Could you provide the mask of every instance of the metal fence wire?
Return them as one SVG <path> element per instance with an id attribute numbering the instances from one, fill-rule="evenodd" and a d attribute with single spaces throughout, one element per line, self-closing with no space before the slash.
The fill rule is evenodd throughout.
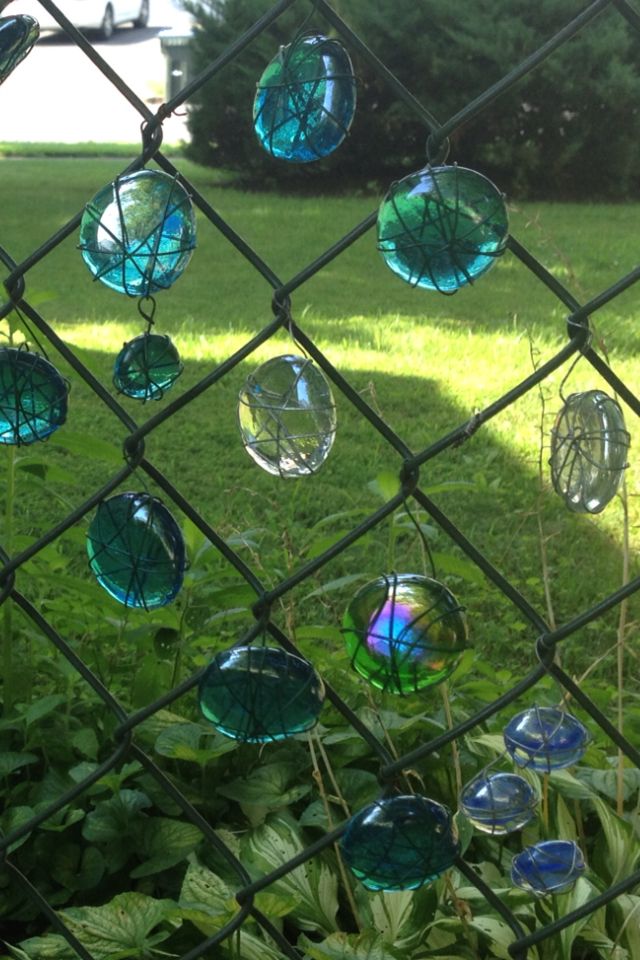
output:
<path id="1" fill-rule="evenodd" d="M 467 538 L 420 487 L 420 469 L 451 447 L 461 444 L 570 359 L 581 355 L 635 414 L 640 416 L 640 401 L 591 344 L 589 317 L 640 279 L 640 266 L 583 304 L 512 235 L 506 243 L 513 257 L 557 298 L 568 315 L 567 344 L 519 384 L 416 454 L 333 365 L 296 321 L 292 300 L 301 287 L 376 224 L 375 211 L 298 273 L 284 280 L 229 225 L 162 151 L 163 122 L 204 84 L 212 82 L 252 41 L 293 5 L 300 7 L 302 20 L 312 7 L 333 31 L 389 85 L 397 98 L 425 124 L 431 157 L 437 157 L 449 136 L 470 119 L 489 109 L 496 99 L 582 29 L 598 29 L 592 23 L 605 9 L 626 19 L 632 30 L 640 32 L 640 16 L 626 0 L 595 0 L 538 49 L 453 116 L 440 123 L 385 66 L 326 0 L 280 0 L 171 100 L 153 113 L 50 0 L 39 0 L 67 34 L 141 116 L 141 152 L 123 173 L 139 170 L 151 161 L 182 183 L 205 218 L 272 287 L 273 320 L 188 390 L 143 422 L 136 422 L 35 308 L 28 295 L 29 271 L 79 228 L 82 210 L 19 264 L 1 247 L 0 258 L 8 271 L 0 317 L 6 317 L 16 306 L 42 339 L 50 344 L 94 393 L 96 404 L 105 404 L 125 430 L 122 467 L 76 509 L 21 553 L 3 556 L 0 602 L 13 602 L 92 689 L 112 715 L 115 727 L 110 756 L 74 786 L 0 840 L 0 872 L 20 887 L 83 960 L 96 960 L 14 862 L 7 851 L 125 762 L 137 760 L 199 830 L 205 843 L 225 859 L 237 875 L 239 910 L 232 920 L 181 959 L 194 960 L 231 936 L 250 917 L 261 926 L 285 956 L 299 960 L 300 953 L 254 904 L 257 894 L 334 843 L 345 831 L 345 822 L 275 870 L 254 881 L 212 827 L 135 740 L 136 728 L 198 685 L 200 672 L 143 709 L 128 714 L 36 607 L 15 586 L 16 571 L 97 506 L 136 471 L 143 471 L 216 548 L 255 592 L 255 626 L 243 640 L 246 644 L 265 627 L 273 640 L 288 652 L 298 651 L 269 617 L 274 604 L 408 502 L 418 504 L 504 595 L 536 634 L 535 663 L 528 675 L 488 706 L 396 760 L 334 690 L 328 689 L 329 702 L 353 726 L 379 764 L 380 795 L 402 773 L 478 726 L 551 675 L 635 766 L 640 766 L 640 754 L 553 658 L 558 644 L 621 603 L 640 588 L 638 577 L 555 629 Z M 281 329 L 287 329 L 333 385 L 396 453 L 400 488 L 397 493 L 338 542 L 269 589 L 145 454 L 145 438 L 210 388 Z M 481 893 L 513 932 L 510 955 L 524 960 L 530 947 L 541 943 L 640 884 L 640 871 L 635 871 L 573 911 L 531 932 L 463 857 L 457 857 L 456 868 Z"/>

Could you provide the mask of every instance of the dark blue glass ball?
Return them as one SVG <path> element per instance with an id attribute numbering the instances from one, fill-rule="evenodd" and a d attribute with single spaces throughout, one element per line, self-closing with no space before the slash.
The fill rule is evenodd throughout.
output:
<path id="1" fill-rule="evenodd" d="M 460 806 L 467 819 L 481 832 L 502 836 L 520 829 L 533 818 L 538 801 L 535 791 L 525 779 L 517 774 L 498 772 L 490 774 L 481 775 L 466 785 L 461 792 Z"/>
<path id="2" fill-rule="evenodd" d="M 541 842 L 526 848 L 512 860 L 511 878 L 514 885 L 537 895 L 561 893 L 570 889 L 578 878 L 585 870 L 585 862 L 581 851 L 575 842 L 566 840 L 550 840 Z"/>
<path id="3" fill-rule="evenodd" d="M 589 739 L 588 732 L 581 722 L 572 715 L 558 708 L 535 706 L 511 718 L 504 731 L 504 741 L 507 750 L 516 764 L 522 767 L 530 767 L 541 772 L 547 772 L 569 766 L 579 761 L 587 747 Z"/>
<path id="4" fill-rule="evenodd" d="M 24 349 L 6 347 L 0 349 L 0 444 L 25 445 L 48 437 L 66 421 L 68 385 L 54 366 L 43 357 Z"/>
<path id="5" fill-rule="evenodd" d="M 40 30 L 38 22 L 30 15 L 19 15 L 0 18 L 0 84 L 4 81 L 18 64 L 27 56 L 38 39 Z"/>

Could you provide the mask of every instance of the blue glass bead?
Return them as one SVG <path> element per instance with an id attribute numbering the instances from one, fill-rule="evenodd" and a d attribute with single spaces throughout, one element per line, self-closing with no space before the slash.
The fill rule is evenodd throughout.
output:
<path id="1" fill-rule="evenodd" d="M 39 37 L 39 24 L 33 17 L 26 15 L 13 16 L 0 18 L 0 84 L 4 81 L 18 64 L 28 55 Z"/>
<path id="2" fill-rule="evenodd" d="M 182 584 L 185 565 L 185 549 L 181 531 L 172 515 L 160 500 L 145 493 L 128 492 L 116 495 L 100 503 L 88 530 L 87 547 L 91 568 L 98 581 L 111 596 L 126 606 L 143 608 L 147 610 L 163 606 L 175 598 Z"/>
<path id="3" fill-rule="evenodd" d="M 626 429 L 622 410 L 616 401 L 598 389 L 570 395 L 557 417 L 552 431 L 550 464 L 553 487 L 572 511 L 596 514 L 603 510 L 617 492 L 627 461 L 630 438 Z"/>
<path id="4" fill-rule="evenodd" d="M 468 636 L 467 624 L 463 609 L 449 589 L 434 579 L 414 574 L 392 574 L 367 582 L 353 597 L 344 616 L 343 631 L 353 668 L 375 686 L 388 692 L 402 694 L 410 693 L 441 682 L 454 671 L 467 644 Z"/>
<path id="5" fill-rule="evenodd" d="M 315 725 L 323 703 L 325 693 L 324 684 L 311 665 L 305 660 L 282 649 L 263 646 L 233 647 L 216 655 L 200 681 L 198 695 L 201 712 L 220 732 L 233 739 L 254 743 L 282 740 L 307 730 Z"/>
<path id="6" fill-rule="evenodd" d="M 348 53 L 339 41 L 319 35 L 303 36 L 280 50 L 264 71 L 259 81 L 253 109 L 254 125 L 259 141 L 265 150 L 275 158 L 298 163 L 310 162 L 328 156 L 344 141 L 353 120 L 356 103 L 356 85 L 351 62 Z"/>
<path id="7" fill-rule="evenodd" d="M 159 290 L 169 288 L 186 268 L 195 246 L 195 219 L 190 199 L 186 191 L 175 178 L 156 170 L 142 170 L 119 178 L 99 191 L 86 207 L 81 221 L 79 246 L 86 264 L 94 277 L 113 289 L 131 296 L 146 297 Z"/>
<path id="8" fill-rule="evenodd" d="M 524 778 L 516 774 L 499 772 L 486 775 L 481 775 L 466 785 L 461 792 L 460 806 L 464 814 L 477 830 L 497 836 L 501 836 L 519 830 L 530 821 L 535 814 L 538 798 L 533 788 Z"/>
<path id="9" fill-rule="evenodd" d="M 540 842 L 525 849 L 512 860 L 511 878 L 514 885 L 537 895 L 561 893 L 570 889 L 578 878 L 585 870 L 585 864 L 581 851 L 575 842 L 564 840 L 551 840 Z"/>
<path id="10" fill-rule="evenodd" d="M 336 409 L 330 386 L 322 371 L 307 358 L 293 355 L 284 355 L 265 362 L 249 376 L 239 396 L 238 417 L 241 435 L 247 452 L 268 473 L 288 478 L 307 476 L 317 472 L 327 458 L 334 442 L 336 427 Z"/>
<path id="11" fill-rule="evenodd" d="M 118 391 L 130 397 L 144 401 L 152 399 L 160 399 L 182 373 L 183 367 L 177 349 L 168 336 L 149 333 L 144 333 L 125 344 L 115 360 L 113 382 Z"/>
<path id="12" fill-rule="evenodd" d="M 588 745 L 589 735 L 582 723 L 572 715 L 558 708 L 535 706 L 511 718 L 504 731 L 505 747 L 516 764 L 522 767 L 530 767 L 543 773 L 569 766 L 579 761 Z"/>
<path id="13" fill-rule="evenodd" d="M 23 349 L 6 347 L 0 349 L 0 443 L 11 445 L 29 444 L 46 438 L 65 422 L 67 414 L 68 385 L 53 365 L 43 357 Z"/>
<path id="14" fill-rule="evenodd" d="M 455 166 L 441 166 L 422 169 L 393 184 L 380 207 L 377 225 L 378 247 L 391 270 L 412 285 L 450 294 L 484 274 L 505 250 L 508 234 L 508 217 L 503 196 L 487 178 L 472 170 Z"/>
<path id="15" fill-rule="evenodd" d="M 362 810 L 351 819 L 341 841 L 341 850 L 343 858 L 357 878 L 370 890 L 398 891 L 415 889 L 434 880 L 442 873 L 451 867 L 460 849 L 450 810 L 442 805 L 426 797 L 411 795 L 379 800 Z"/>

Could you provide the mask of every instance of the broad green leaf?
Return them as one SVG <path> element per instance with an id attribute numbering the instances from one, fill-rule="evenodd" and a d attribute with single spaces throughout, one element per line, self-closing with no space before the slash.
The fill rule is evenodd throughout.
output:
<path id="1" fill-rule="evenodd" d="M 558 895 L 555 897 L 559 916 L 563 916 L 580 907 L 587 902 L 597 896 L 598 892 L 586 877 L 579 877 L 572 889 L 566 893 Z M 578 920 L 560 932 L 560 939 L 564 960 L 571 960 L 572 954 L 572 944 L 583 928 L 589 920 L 589 916 Z"/>
<path id="2" fill-rule="evenodd" d="M 560 794 L 556 794 L 556 817 L 557 839 L 576 841 L 578 840 L 578 834 L 575 822 L 569 811 L 565 802 Z"/>
<path id="3" fill-rule="evenodd" d="M 277 893 L 270 890 L 258 892 L 254 901 L 255 906 L 267 916 L 273 919 L 280 918 L 288 915 L 300 904 L 300 898 L 298 895 Z"/>
<path id="4" fill-rule="evenodd" d="M 463 557 L 450 553 L 436 551 L 432 554 L 434 563 L 440 574 L 447 574 L 460 577 L 472 583 L 480 585 L 484 584 L 485 580 L 484 574 L 481 571 L 473 562 Z"/>
<path id="5" fill-rule="evenodd" d="M 142 847 L 147 860 L 131 871 L 130 876 L 135 879 L 152 875 L 173 866 L 183 860 L 196 848 L 203 838 L 201 831 L 194 824 L 161 817 L 146 819 L 142 827 Z"/>
<path id="6" fill-rule="evenodd" d="M 99 749 L 98 737 L 92 727 L 84 727 L 73 734 L 71 738 L 72 745 L 85 757 L 91 760 L 96 760 Z"/>
<path id="7" fill-rule="evenodd" d="M 243 928 L 238 933 L 222 945 L 225 955 L 234 960 L 291 960 L 283 955 L 272 942 L 264 940 Z"/>
<path id="8" fill-rule="evenodd" d="M 617 797 L 618 781 L 616 769 L 603 770 L 579 767 L 576 772 L 576 776 L 583 782 L 587 784 L 593 789 L 615 801 Z M 628 802 L 640 787 L 640 770 L 633 768 L 624 768 L 622 781 L 623 787 L 623 799 Z"/>
<path id="9" fill-rule="evenodd" d="M 351 809 L 356 810 L 367 805 L 379 796 L 380 786 L 378 779 L 373 773 L 353 767 L 346 767 L 335 770 L 335 776 L 343 796 Z"/>
<path id="10" fill-rule="evenodd" d="M 553 771 L 549 774 L 549 781 L 551 786 L 564 796 L 570 799 L 591 799 L 595 796 L 592 790 L 584 783 L 579 780 L 565 769 Z"/>
<path id="11" fill-rule="evenodd" d="M 406 955 L 404 951 L 395 949 L 380 939 L 375 933 L 367 931 L 361 934 L 349 934 L 342 932 L 337 932 L 332 934 L 320 943 L 312 941 L 304 935 L 299 938 L 298 947 L 305 951 L 305 957 L 311 960 L 406 960 Z"/>
<path id="12" fill-rule="evenodd" d="M 632 873 L 640 856 L 640 842 L 636 836 L 630 824 L 618 817 L 600 797 L 594 795 L 592 799 L 601 823 L 606 843 L 606 864 L 613 884 L 625 878 Z"/>
<path id="13" fill-rule="evenodd" d="M 512 960 L 508 948 L 515 941 L 516 937 L 512 930 L 505 922 L 494 917 L 484 916 L 474 916 L 468 921 L 471 927 L 487 937 L 490 941 L 492 950 L 496 957 L 501 958 L 501 960 Z"/>
<path id="14" fill-rule="evenodd" d="M 472 840 L 474 833 L 474 829 L 472 824 L 459 809 L 454 816 L 454 822 L 458 835 L 460 843 L 460 855 L 463 856 Z"/>
<path id="15" fill-rule="evenodd" d="M 248 806 L 254 805 L 263 807 L 268 810 L 276 810 L 293 803 L 309 793 L 311 789 L 311 783 L 290 785 L 292 781 L 299 778 L 301 770 L 298 764 L 291 762 L 273 762 L 255 768 L 247 777 L 239 778 L 227 784 L 221 785 L 216 789 L 219 794 Z"/>
<path id="16" fill-rule="evenodd" d="M 377 474 L 375 478 L 367 483 L 367 487 L 377 496 L 384 500 L 385 502 L 391 500 L 400 490 L 401 485 L 398 473 L 386 470 Z"/>
<path id="17" fill-rule="evenodd" d="M 41 937 L 35 937 L 21 942 L 19 948 L 8 945 L 13 955 L 19 960 L 79 960 L 76 953 L 62 936 L 55 934 Z"/>
<path id="18" fill-rule="evenodd" d="M 116 796 L 98 803 L 95 809 L 87 815 L 82 832 L 85 839 L 93 842 L 110 843 L 123 840 L 131 831 L 133 823 L 137 826 L 142 822 L 141 811 L 151 806 L 151 802 L 144 792 L 124 789 Z"/>
<path id="19" fill-rule="evenodd" d="M 235 916 L 240 908 L 231 890 L 223 880 L 207 868 L 194 860 L 189 865 L 182 884 L 179 902 L 181 915 L 192 923 L 207 936 L 212 936 Z"/>
<path id="20" fill-rule="evenodd" d="M 0 752 L 0 777 L 5 777 L 17 770 L 23 767 L 38 761 L 38 757 L 35 754 L 6 751 L 7 752 Z"/>
<path id="21" fill-rule="evenodd" d="M 57 707 L 66 702 L 66 697 L 59 694 L 52 694 L 43 697 L 31 704 L 24 714 L 24 718 L 27 726 L 39 720 L 55 711 Z"/>
<path id="22" fill-rule="evenodd" d="M 374 894 L 366 891 L 358 884 L 355 890 L 359 910 L 363 916 L 368 916 L 368 923 L 373 927 L 384 943 L 409 951 L 424 940 L 424 930 L 426 919 L 433 915 L 436 905 L 436 892 L 432 889 L 426 888 L 416 891 L 378 892 Z"/>
<path id="23" fill-rule="evenodd" d="M 238 745 L 236 741 L 221 734 L 211 732 L 201 724 L 186 722 L 179 722 L 164 728 L 155 741 L 155 750 L 158 754 L 175 759 L 190 761 L 203 766 L 211 760 L 226 753 L 237 749 Z M 206 736 L 206 745 L 201 747 L 201 742 Z"/>
<path id="24" fill-rule="evenodd" d="M 20 827 L 34 816 L 35 811 L 30 806 L 15 806 L 4 811 L 0 818 L 0 835 L 8 836 L 14 830 Z M 9 847 L 7 852 L 10 853 L 18 848 L 29 839 L 30 834 L 27 834 L 17 841 Z"/>
<path id="25" fill-rule="evenodd" d="M 95 960 L 124 960 L 130 956 L 138 957 L 149 956 L 153 946 L 170 936 L 172 929 L 181 926 L 181 920 L 176 915 L 177 904 L 170 900 L 156 900 L 140 893 L 131 892 L 118 895 L 106 906 L 71 908 L 61 911 L 60 915 L 71 931 L 90 952 Z"/>

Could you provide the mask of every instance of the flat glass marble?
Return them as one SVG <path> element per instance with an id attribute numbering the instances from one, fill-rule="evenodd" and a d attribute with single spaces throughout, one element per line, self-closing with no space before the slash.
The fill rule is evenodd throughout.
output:
<path id="1" fill-rule="evenodd" d="M 293 355 L 284 355 L 265 362 L 249 376 L 239 395 L 238 415 L 240 432 L 247 452 L 268 473 L 287 478 L 307 476 L 316 472 L 327 459 L 335 438 L 336 424 L 336 409 L 329 383 L 320 369 L 307 358 Z"/>
<path id="2" fill-rule="evenodd" d="M 517 774 L 498 772 L 481 775 L 464 786 L 460 798 L 460 807 L 464 814 L 478 831 L 496 836 L 502 836 L 518 830 L 525 826 L 535 814 L 538 798 L 535 791 L 525 779 Z"/>
<path id="3" fill-rule="evenodd" d="M 322 35 L 302 36 L 293 43 L 280 49 L 263 73 L 258 83 L 253 109 L 254 127 L 260 143 L 269 154 L 276 158 L 297 163 L 311 162 L 328 156 L 342 143 L 348 132 L 354 117 L 356 102 L 356 85 L 349 54 L 338 40 L 328 39 Z"/>
<path id="4" fill-rule="evenodd" d="M 0 443 L 10 445 L 26 445 L 48 437 L 66 421 L 68 385 L 53 365 L 43 357 L 23 349 L 6 347 L 0 349 Z"/>
<path id="5" fill-rule="evenodd" d="M 465 613 L 450 590 L 436 580 L 415 574 L 391 574 L 366 583 L 353 597 L 344 616 L 343 631 L 353 668 L 379 689 L 404 695 L 441 682 L 454 671 L 467 644 L 468 634 Z"/>
<path id="6" fill-rule="evenodd" d="M 578 762 L 584 753 L 589 741 L 589 734 L 581 722 L 572 715 L 558 708 L 535 706 L 511 718 L 504 731 L 504 740 L 507 751 L 519 767 L 530 767 L 541 772 L 548 772 L 566 767 Z"/>
<path id="7" fill-rule="evenodd" d="M 282 740 L 310 729 L 315 725 L 323 703 L 325 691 L 323 682 L 310 664 L 303 659 L 277 647 L 247 646 L 232 648 L 217 655 L 206 670 L 199 684 L 198 696 L 201 713 L 220 732 L 233 739 L 254 743 Z"/>
<path id="8" fill-rule="evenodd" d="M 538 896 L 561 893 L 571 889 L 576 881 L 585 871 L 585 862 L 581 851 L 575 842 L 564 840 L 551 840 L 540 842 L 525 849 L 512 860 L 511 878 L 514 885 Z"/>
<path id="9" fill-rule="evenodd" d="M 6 17 L 0 17 L 0 84 L 4 81 L 21 61 L 28 55 L 39 37 L 39 24 L 34 18 L 28 15 L 18 15 Z"/>
<path id="10" fill-rule="evenodd" d="M 179 277 L 187 266 L 195 246 L 195 219 L 190 199 L 186 191 L 175 178 L 156 170 L 142 170 L 117 179 L 99 191 L 86 207 L 81 221 L 79 245 L 83 258 L 94 278 L 119 292 L 136 297 L 147 297 L 159 290 L 169 288 Z"/>
<path id="11" fill-rule="evenodd" d="M 181 531 L 172 515 L 162 502 L 146 493 L 128 492 L 116 495 L 100 503 L 88 531 L 87 548 L 91 569 L 101 586 L 113 597 L 126 606 L 143 608 L 147 610 L 163 606 L 175 598 L 182 584 L 185 564 L 185 549 Z"/>
<path id="12" fill-rule="evenodd" d="M 171 387 L 182 372 L 183 368 L 177 349 L 168 336 L 150 333 L 144 333 L 125 344 L 115 360 L 113 381 L 117 390 L 127 396 L 144 401 L 152 399 L 160 399 Z"/>
<path id="13" fill-rule="evenodd" d="M 625 426 L 622 410 L 616 401 L 598 389 L 570 395 L 557 417 L 552 431 L 550 464 L 552 484 L 571 511 L 595 514 L 603 510 L 617 492 L 627 461 L 630 438 Z"/>
<path id="14" fill-rule="evenodd" d="M 377 224 L 378 248 L 390 269 L 411 285 L 451 294 L 488 271 L 505 249 L 508 236 L 508 217 L 503 196 L 487 178 L 472 170 L 453 165 L 424 168 L 393 184 L 380 207 Z"/>
<path id="15" fill-rule="evenodd" d="M 378 800 L 362 810 L 351 819 L 341 841 L 341 850 L 343 858 L 356 877 L 370 890 L 400 891 L 416 889 L 434 880 L 452 866 L 460 849 L 450 810 L 429 798 L 411 795 Z"/>

